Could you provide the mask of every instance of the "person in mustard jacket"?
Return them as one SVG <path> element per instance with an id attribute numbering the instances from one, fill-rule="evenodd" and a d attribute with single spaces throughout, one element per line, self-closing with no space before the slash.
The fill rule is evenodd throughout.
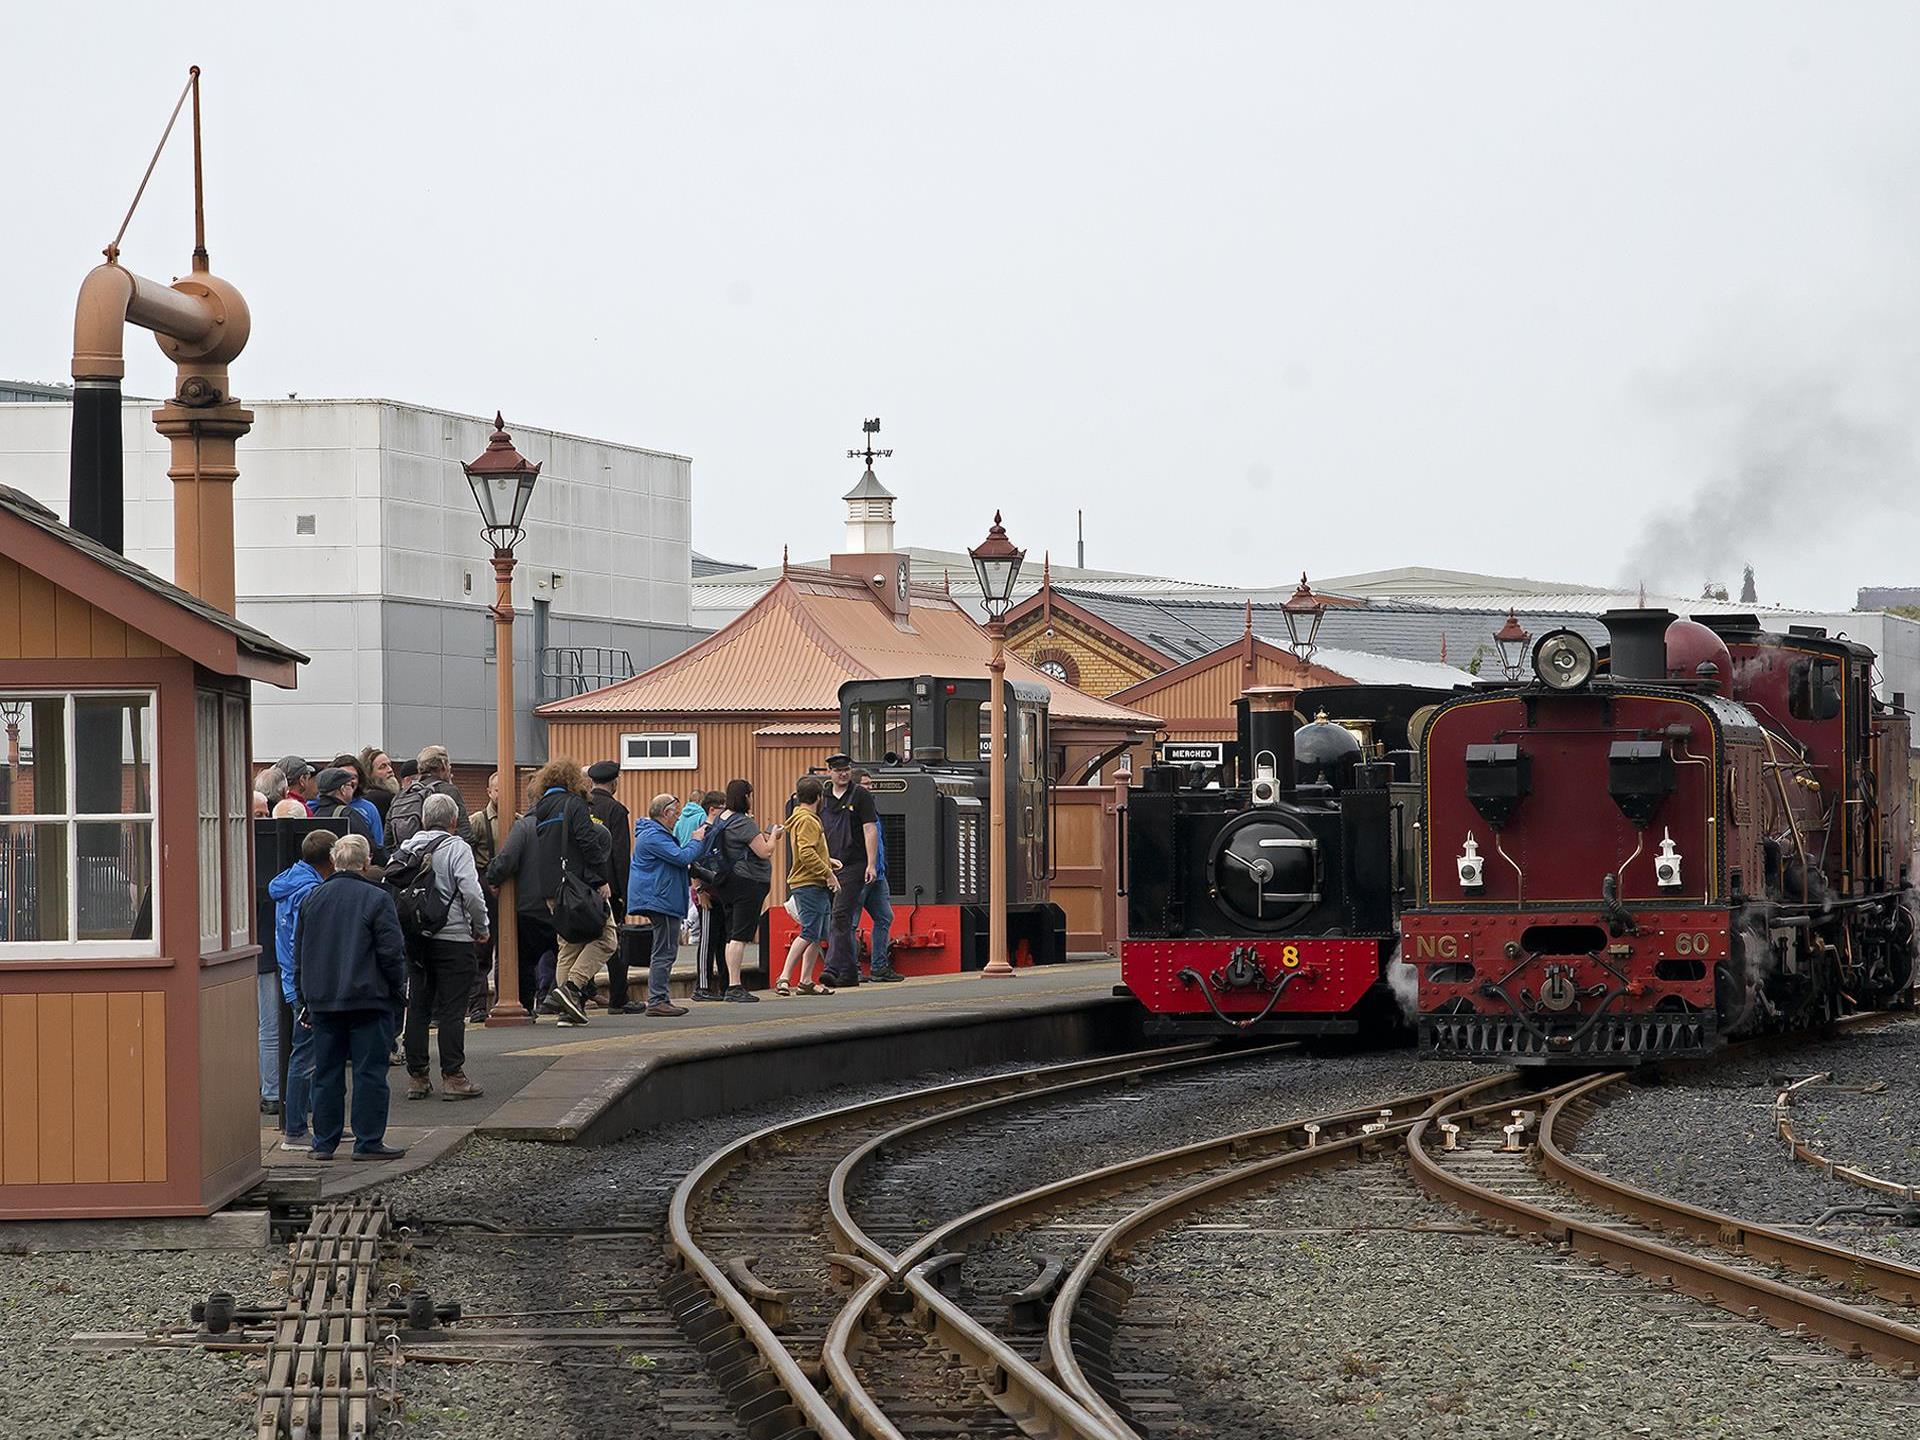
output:
<path id="1" fill-rule="evenodd" d="M 839 890 L 838 862 L 830 858 L 819 814 L 823 788 L 818 776 L 802 776 L 795 789 L 796 804 L 787 824 L 793 862 L 786 883 L 801 928 L 791 944 L 775 990 L 777 995 L 832 995 L 832 989 L 813 978 L 822 962 L 824 942 L 830 918 L 833 894 Z"/>

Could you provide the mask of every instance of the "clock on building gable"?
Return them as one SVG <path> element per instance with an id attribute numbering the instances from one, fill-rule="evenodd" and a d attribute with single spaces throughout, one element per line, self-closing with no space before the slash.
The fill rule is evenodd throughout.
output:
<path id="1" fill-rule="evenodd" d="M 1066 667 L 1062 660 L 1056 657 L 1042 659 L 1037 668 L 1043 673 L 1050 677 L 1063 683 L 1070 683 Z"/>

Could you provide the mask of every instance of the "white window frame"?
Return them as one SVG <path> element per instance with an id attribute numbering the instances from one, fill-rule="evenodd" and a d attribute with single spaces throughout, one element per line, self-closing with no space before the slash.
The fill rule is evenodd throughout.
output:
<path id="1" fill-rule="evenodd" d="M 620 766 L 623 771 L 697 770 L 699 766 L 699 738 L 697 732 L 644 732 L 621 734 Z M 687 742 L 688 753 L 684 756 L 642 754 L 634 755 L 636 741 L 650 749 L 653 742 L 665 742 L 668 746 L 681 741 Z"/>
<path id="2" fill-rule="evenodd" d="M 221 762 L 222 696 L 212 689 L 196 689 L 194 703 L 196 834 L 200 955 L 216 954 L 225 948 L 224 914 L 226 899 L 223 837 L 224 819 L 221 801 L 222 766 Z"/>
<path id="3" fill-rule="evenodd" d="M 66 830 L 66 935 L 75 937 L 79 929 L 78 898 L 79 893 L 78 830 L 81 823 L 145 822 L 149 833 L 149 872 L 152 902 L 151 936 L 147 939 L 36 941 L 0 940 L 0 960 L 109 959 L 160 955 L 163 907 L 160 856 L 160 769 L 156 752 L 160 729 L 159 692 L 137 685 L 86 689 L 5 689 L 8 700 L 61 701 L 64 753 L 64 813 L 40 811 L 0 816 L 5 822 L 59 824 Z M 148 726 L 146 762 L 150 809 L 146 812 L 78 813 L 77 700 L 144 700 Z M 40 789 L 36 779 L 35 802 L 40 803 Z"/>

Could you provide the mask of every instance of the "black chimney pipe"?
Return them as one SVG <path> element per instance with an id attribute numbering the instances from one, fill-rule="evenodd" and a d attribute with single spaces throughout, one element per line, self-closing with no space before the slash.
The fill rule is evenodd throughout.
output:
<path id="1" fill-rule="evenodd" d="M 1609 673 L 1616 679 L 1644 681 L 1664 681 L 1667 677 L 1665 633 L 1678 617 L 1665 608 L 1628 608 L 1608 610 L 1600 617 L 1609 634 Z"/>
<path id="2" fill-rule="evenodd" d="M 1239 782 L 1242 787 L 1250 784 L 1256 772 L 1256 756 L 1271 754 L 1277 783 L 1281 789 L 1291 789 L 1295 782 L 1294 742 L 1295 716 L 1290 709 L 1264 707 L 1272 702 L 1257 702 L 1253 697 L 1243 696 L 1234 701 L 1240 752 Z"/>
<path id="3" fill-rule="evenodd" d="M 121 423 L 122 397 L 119 379 L 88 378 L 75 381 L 70 466 L 69 526 L 117 553 L 124 553 L 124 469 Z"/>

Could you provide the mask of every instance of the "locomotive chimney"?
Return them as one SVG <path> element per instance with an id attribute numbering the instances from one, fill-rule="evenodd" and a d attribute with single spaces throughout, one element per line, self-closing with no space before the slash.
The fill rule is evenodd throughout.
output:
<path id="1" fill-rule="evenodd" d="M 1287 687 L 1255 687 L 1234 701 L 1240 752 L 1239 780 L 1241 785 L 1249 784 L 1256 773 L 1256 758 L 1270 754 L 1278 787 L 1290 790 L 1294 784 L 1294 740 L 1295 720 L 1290 701 L 1297 692 Z"/>
<path id="2" fill-rule="evenodd" d="M 1666 630 L 1678 618 L 1665 608 L 1610 609 L 1600 617 L 1609 634 L 1609 670 L 1614 679 L 1660 682 L 1667 679 Z"/>

